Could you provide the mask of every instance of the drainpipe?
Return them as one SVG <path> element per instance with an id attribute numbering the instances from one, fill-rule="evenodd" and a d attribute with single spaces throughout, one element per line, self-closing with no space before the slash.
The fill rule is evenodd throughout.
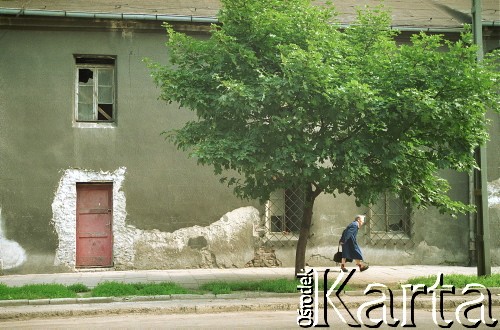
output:
<path id="1" fill-rule="evenodd" d="M 476 215 L 473 211 L 468 213 L 469 227 L 469 257 L 468 266 L 473 266 L 477 265 L 476 254 Z M 468 176 L 469 201 L 469 205 L 473 205 L 475 202 L 475 186 L 474 173 L 470 173 Z"/>
<path id="2" fill-rule="evenodd" d="M 2 275 L 4 274 L 3 270 L 4 272 L 3 251 L 2 246 L 0 243 L 0 275 Z M 1 213 L 2 209 L 0 207 L 0 240 L 3 236 L 3 230 L 2 226 L 3 222 L 2 220 Z"/>
<path id="3" fill-rule="evenodd" d="M 487 157 L 486 142 L 476 150 L 476 160 L 479 160 L 479 166 L 480 170 L 475 173 L 480 176 L 476 182 L 477 191 L 476 189 L 477 225 L 476 245 L 477 247 L 477 276 L 491 275 L 490 237 L 488 196 L 487 185 Z M 473 28 L 474 42 L 478 45 L 477 56 L 477 62 L 481 61 L 483 58 L 482 21 L 482 9 L 481 0 L 472 0 L 472 8 Z"/>

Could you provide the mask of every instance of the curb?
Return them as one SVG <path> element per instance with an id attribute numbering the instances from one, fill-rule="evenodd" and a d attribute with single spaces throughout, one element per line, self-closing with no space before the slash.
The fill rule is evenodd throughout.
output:
<path id="1" fill-rule="evenodd" d="M 185 299 L 169 298 L 166 300 L 155 299 L 140 297 L 134 297 L 134 299 L 114 299 L 111 303 L 107 302 L 103 303 L 89 303 L 90 301 L 97 302 L 89 299 L 85 304 L 45 304 L 17 305 L 6 306 L 0 309 L 0 328 L 1 326 L 1 321 L 27 319 L 40 318 L 69 317 L 88 316 L 111 315 L 138 314 L 182 314 L 188 313 L 195 314 L 229 312 L 262 311 L 288 311 L 297 310 L 298 304 L 298 300 L 296 296 L 292 297 L 262 297 L 246 298 L 242 296 L 239 298 L 235 296 L 231 298 L 227 297 L 207 297 L 195 299 Z"/>
<path id="2" fill-rule="evenodd" d="M 10 300 L 0 300 L 0 307 L 29 306 L 54 305 L 88 304 L 96 304 L 128 302 L 146 302 L 180 300 L 204 301 L 209 300 L 242 300 L 258 298 L 275 298 L 279 299 L 284 298 L 291 298 L 298 299 L 298 295 L 295 293 L 279 293 L 281 294 L 262 292 L 244 292 L 240 293 L 222 294 L 218 295 L 209 293 L 201 295 L 193 294 L 175 294 L 169 295 L 147 296 L 108 297 L 71 298 L 34 299 Z"/>
<path id="3" fill-rule="evenodd" d="M 70 298 L 11 301 L 10 305 L 0 302 L 0 321 L 39 318 L 90 316 L 109 315 L 140 314 L 194 314 L 232 312 L 265 311 L 297 311 L 300 306 L 300 297 L 296 294 L 281 294 L 267 295 L 255 293 L 245 293 L 247 294 L 208 295 L 188 295 L 191 297 L 182 297 L 183 295 L 157 296 L 139 296 L 123 298 Z M 372 301 L 380 296 L 366 296 L 343 294 L 339 296 L 347 309 L 358 309 L 362 303 Z M 455 309 L 464 302 L 470 302 L 478 296 L 451 296 L 446 298 L 443 305 L 445 310 Z M 433 304 L 431 296 L 417 296 L 414 302 L 414 309 L 433 309 Z M 411 304 L 411 295 L 405 303 L 398 297 L 394 298 L 393 307 L 399 309 L 403 307 L 410 308 Z M 500 296 L 492 294 L 491 306 L 500 306 Z M 324 308 L 324 302 L 322 298 L 318 302 L 319 308 Z M 341 309 L 341 302 L 335 299 L 334 304 Z M 439 299 L 436 306 L 439 310 Z"/>

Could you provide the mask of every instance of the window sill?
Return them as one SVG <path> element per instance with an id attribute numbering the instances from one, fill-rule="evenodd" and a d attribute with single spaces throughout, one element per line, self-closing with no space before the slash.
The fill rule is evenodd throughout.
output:
<path id="1" fill-rule="evenodd" d="M 409 240 L 410 238 L 408 235 L 402 232 L 395 232 L 377 231 L 373 231 L 368 235 L 371 239 L 384 240 L 391 240 L 395 239 L 402 240 Z"/>
<path id="2" fill-rule="evenodd" d="M 117 127 L 116 122 L 74 122 L 73 125 L 74 128 L 96 128 L 100 129 L 107 128 L 115 128 Z"/>
<path id="3" fill-rule="evenodd" d="M 273 241 L 292 240 L 294 241 L 298 240 L 299 236 L 299 234 L 297 233 L 293 233 L 273 232 L 267 232 L 265 236 L 268 240 Z"/>

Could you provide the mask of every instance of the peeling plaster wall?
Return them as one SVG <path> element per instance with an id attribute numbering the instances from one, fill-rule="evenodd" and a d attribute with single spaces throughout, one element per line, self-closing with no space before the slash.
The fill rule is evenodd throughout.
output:
<path id="1" fill-rule="evenodd" d="M 496 180 L 488 183 L 488 196 L 489 196 L 488 200 L 489 208 L 493 208 L 500 209 L 500 179 Z"/>
<path id="2" fill-rule="evenodd" d="M 4 236 L 3 227 L 3 220 L 1 214 L 1 207 L 0 210 L 0 272 L 4 269 L 11 269 L 20 266 L 26 262 L 27 258 L 25 250 L 16 242 L 8 239 Z"/>
<path id="3" fill-rule="evenodd" d="M 55 254 L 54 266 L 64 265 L 70 268 L 75 268 L 76 252 L 76 184 L 82 182 L 113 182 L 113 260 L 116 269 L 152 269 L 230 267 L 243 267 L 252 257 L 254 252 L 253 223 L 259 221 L 259 211 L 253 207 L 243 207 L 227 213 L 219 220 L 205 227 L 197 226 L 183 228 L 170 233 L 157 230 L 142 230 L 126 224 L 126 201 L 125 194 L 121 189 L 124 183 L 126 169 L 122 167 L 113 172 L 108 172 L 73 169 L 65 170 L 57 188 L 52 205 L 53 217 L 52 221 L 58 236 L 59 244 Z"/>
<path id="4" fill-rule="evenodd" d="M 492 265 L 500 265 L 500 241 L 498 237 L 498 233 L 500 226 L 500 177 L 499 179 L 492 181 L 488 183 L 488 197 L 490 225 L 490 232 L 491 250 L 490 252 L 492 261 Z"/>
<path id="5" fill-rule="evenodd" d="M 126 201 L 124 192 L 121 190 L 125 177 L 126 168 L 122 167 L 113 172 L 94 171 L 77 169 L 69 169 L 64 171 L 55 194 L 52 206 L 53 217 L 52 222 L 55 228 L 58 238 L 59 243 L 55 256 L 54 265 L 65 265 L 71 268 L 75 266 L 76 256 L 76 183 L 97 182 L 113 182 L 113 250 L 115 263 L 119 263 L 128 265 L 132 265 L 133 261 L 132 247 L 133 237 L 133 230 L 131 230 L 125 225 L 126 213 Z"/>
<path id="6" fill-rule="evenodd" d="M 113 182 L 113 258 L 115 269 L 154 269 L 255 267 L 264 266 L 281 267 L 294 267 L 295 242 L 286 245 L 262 243 L 259 230 L 262 225 L 263 218 L 258 209 L 251 206 L 239 208 L 227 213 L 219 220 L 207 226 L 196 226 L 187 227 L 171 232 L 156 230 L 143 230 L 131 225 L 126 224 L 127 215 L 125 194 L 122 190 L 125 178 L 126 169 L 122 167 L 113 172 L 109 172 L 72 169 L 64 171 L 52 203 L 53 221 L 59 241 L 54 264 L 74 268 L 76 256 L 76 182 Z M 428 234 L 417 241 L 415 247 L 406 251 L 395 246 L 382 248 L 362 244 L 362 249 L 366 260 L 374 264 L 387 265 L 414 264 L 463 264 L 468 255 L 463 251 L 451 250 L 433 245 L 436 238 Z M 344 214 L 356 213 L 350 206 L 338 213 L 323 213 L 317 209 L 318 219 L 313 227 L 313 236 L 309 241 L 305 260 L 309 266 L 334 266 L 332 258 L 347 218 Z M 491 210 L 500 210 L 500 179 L 489 183 L 489 202 Z M 15 250 L 19 257 L 15 263 L 8 263 L 17 265 L 25 259 L 24 250 L 15 242 L 10 242 L 11 250 Z M 433 216 L 427 211 L 424 223 L 435 221 L 437 216 Z M 459 226 L 453 230 L 460 230 L 460 222 L 451 222 L 446 226 Z M 6 241 L 0 235 L 0 242 L 4 247 Z"/>
<path id="7" fill-rule="evenodd" d="M 254 249 L 253 224 L 259 221 L 260 217 L 259 212 L 255 207 L 242 207 L 227 213 L 219 220 L 205 227 L 197 226 L 179 229 L 171 233 L 154 230 L 143 231 L 136 229 L 136 240 L 134 245 L 135 257 L 135 268 L 142 269 L 203 268 L 220 268 L 243 267 L 253 257 Z"/>

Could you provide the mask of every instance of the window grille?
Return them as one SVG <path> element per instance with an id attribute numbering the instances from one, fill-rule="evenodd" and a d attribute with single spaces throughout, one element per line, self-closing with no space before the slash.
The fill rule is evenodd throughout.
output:
<path id="1" fill-rule="evenodd" d="M 365 239 L 368 244 L 379 246 L 387 246 L 395 245 L 405 247 L 411 247 L 414 245 L 413 238 L 413 221 L 411 215 L 411 209 L 405 205 L 402 199 L 389 193 L 385 193 L 378 202 L 370 206 L 367 215 L 365 227 Z"/>
<path id="2" fill-rule="evenodd" d="M 281 242 L 299 239 L 298 238 L 302 219 L 305 197 L 303 191 L 299 189 L 284 189 L 272 193 L 265 206 L 266 230 L 265 238 L 268 240 Z"/>

